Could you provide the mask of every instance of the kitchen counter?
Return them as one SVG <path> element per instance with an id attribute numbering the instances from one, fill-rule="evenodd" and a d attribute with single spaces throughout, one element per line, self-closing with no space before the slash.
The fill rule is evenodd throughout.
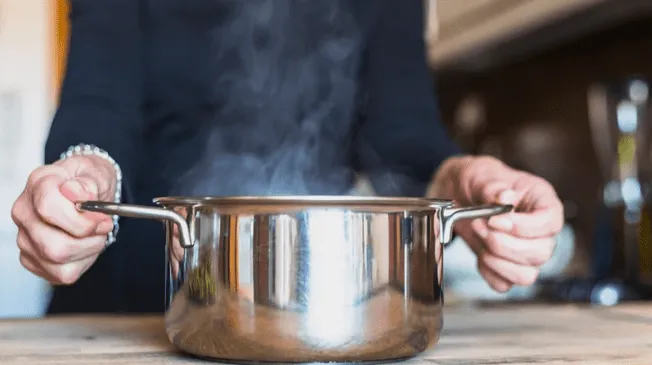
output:
<path id="1" fill-rule="evenodd" d="M 634 304 L 609 308 L 595 308 L 567 305 L 496 305 L 489 307 L 455 305 L 445 309 L 445 328 L 439 345 L 432 351 L 404 363 L 413 365 L 504 364 L 652 364 L 652 304 Z M 178 353 L 167 341 L 161 317 L 155 316 L 71 316 L 42 319 L 0 321 L 0 364 L 164 364 L 211 364 Z"/>

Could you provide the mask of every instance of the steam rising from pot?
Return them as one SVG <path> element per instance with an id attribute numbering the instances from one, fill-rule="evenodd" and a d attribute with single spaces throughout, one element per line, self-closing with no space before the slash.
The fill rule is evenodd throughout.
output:
<path id="1" fill-rule="evenodd" d="M 355 119 L 358 73 L 362 45 L 359 27 L 346 0 L 249 0 L 245 1 L 228 1 L 228 16 L 214 31 L 214 48 L 206 52 L 220 60 L 230 59 L 235 66 L 221 73 L 214 85 L 215 99 L 221 102 L 208 132 L 208 142 L 200 160 L 180 179 L 177 189 L 187 195 L 268 195 L 343 194 L 350 189 L 353 176 L 350 166 L 351 132 Z"/>

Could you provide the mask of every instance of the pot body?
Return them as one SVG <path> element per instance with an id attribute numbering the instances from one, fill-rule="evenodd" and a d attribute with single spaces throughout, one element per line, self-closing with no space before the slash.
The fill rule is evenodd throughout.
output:
<path id="1" fill-rule="evenodd" d="M 343 208 L 315 208 L 284 212 L 252 214 L 226 214 L 213 206 L 165 206 L 186 217 L 193 246 L 182 249 L 173 223 L 165 223 L 168 234 L 166 328 L 170 341 L 180 349 L 199 356 L 240 361 L 322 362 L 376 361 L 414 356 L 437 343 L 442 325 L 442 245 L 439 239 L 438 209 L 392 212 L 376 212 Z"/>
<path id="2" fill-rule="evenodd" d="M 159 198 L 155 200 L 162 208 L 100 202 L 81 202 L 77 207 L 82 210 L 164 221 L 167 234 L 167 265 L 165 325 L 170 341 L 183 351 L 207 358 L 243 362 L 375 362 L 410 357 L 430 348 L 438 341 L 442 325 L 442 299 L 443 245 L 451 240 L 454 223 L 459 220 L 482 218 L 511 211 L 512 207 L 499 205 L 454 208 L 449 200 L 402 198 L 312 197 Z"/>

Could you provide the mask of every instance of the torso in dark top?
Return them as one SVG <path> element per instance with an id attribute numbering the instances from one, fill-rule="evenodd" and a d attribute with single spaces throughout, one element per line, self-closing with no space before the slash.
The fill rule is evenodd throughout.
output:
<path id="1" fill-rule="evenodd" d="M 380 182 L 381 194 L 421 195 L 426 180 L 441 160 L 455 152 L 438 122 L 420 38 L 421 6 L 397 5 L 401 11 L 383 10 L 393 1 L 339 0 L 140 0 L 143 136 L 138 171 L 133 172 L 132 203 L 150 205 L 155 196 L 180 195 L 344 194 L 351 190 L 355 171 L 361 165 Z M 123 218 L 118 241 L 100 256 L 97 263 L 73 286 L 56 289 L 48 312 L 162 312 L 164 303 L 165 241 L 160 222 Z M 411 186 L 400 190 L 383 168 L 409 171 Z M 83 141 L 60 141 L 67 132 L 59 130 L 48 143 L 58 147 Z M 354 139 L 359 133 L 369 140 L 354 147 Z M 64 128 L 69 116 L 62 113 L 57 128 Z M 362 126 L 366 115 L 373 120 L 374 125 Z M 374 67 L 368 67 L 369 57 L 375 57 Z"/>

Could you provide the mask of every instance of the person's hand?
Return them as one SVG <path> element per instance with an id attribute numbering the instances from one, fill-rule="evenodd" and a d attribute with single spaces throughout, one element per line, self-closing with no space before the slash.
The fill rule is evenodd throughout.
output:
<path id="1" fill-rule="evenodd" d="M 111 200 L 116 187 L 116 172 L 109 162 L 95 156 L 76 156 L 37 168 L 30 175 L 25 188 L 12 207 L 12 218 L 18 228 L 17 244 L 20 250 L 20 262 L 26 269 L 54 284 L 73 284 L 93 264 L 105 246 L 107 235 L 114 227 L 110 216 L 91 212 L 79 212 L 74 203 L 85 200 Z"/>
<path id="2" fill-rule="evenodd" d="M 479 272 L 494 290 L 504 292 L 516 285 L 531 285 L 536 281 L 540 267 L 551 258 L 555 245 L 555 236 L 561 231 L 564 221 L 563 206 L 554 189 L 546 180 L 528 173 L 513 169 L 494 157 L 457 157 L 447 160 L 436 174 L 428 194 L 433 197 L 453 199 L 458 204 L 466 206 L 493 203 L 510 204 L 514 205 L 514 212 L 492 217 L 488 220 L 480 219 L 456 223 L 455 232 L 465 240 L 477 255 Z"/>

